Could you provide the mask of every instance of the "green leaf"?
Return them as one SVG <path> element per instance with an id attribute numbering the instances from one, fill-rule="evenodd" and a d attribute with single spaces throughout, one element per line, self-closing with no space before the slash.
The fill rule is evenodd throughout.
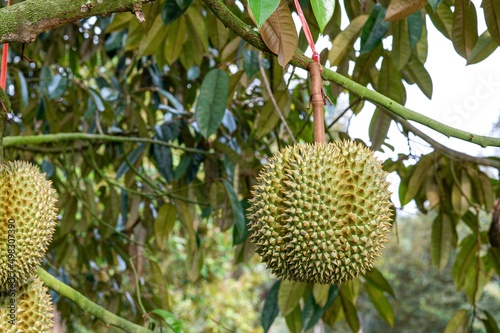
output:
<path id="1" fill-rule="evenodd" d="M 369 16 L 367 15 L 360 15 L 351 21 L 349 25 L 345 30 L 341 32 L 334 38 L 332 47 L 329 52 L 329 60 L 332 66 L 337 66 L 341 63 L 345 56 L 352 48 L 354 43 L 358 37 L 361 30 L 365 24 Z"/>
<path id="2" fill-rule="evenodd" d="M 370 123 L 369 131 L 371 144 L 371 149 L 375 150 L 379 150 L 386 139 L 389 128 L 392 121 L 392 118 L 379 108 L 378 107 L 375 111 Z"/>
<path id="3" fill-rule="evenodd" d="M 485 315 L 485 319 L 481 319 L 486 330 L 486 333 L 500 333 L 500 329 L 496 320 L 487 310 L 483 310 L 483 314 Z"/>
<path id="4" fill-rule="evenodd" d="M 404 198 L 401 204 L 405 205 L 415 198 L 421 189 L 423 183 L 426 178 L 428 172 L 434 161 L 434 154 L 430 154 L 423 156 L 415 166 L 414 170 L 409 180 L 408 189 Z"/>
<path id="5" fill-rule="evenodd" d="M 395 318 L 394 311 L 392 305 L 382 291 L 381 291 L 374 286 L 367 282 L 364 286 L 367 292 L 372 303 L 379 314 L 386 322 L 390 327 L 393 327 Z"/>
<path id="6" fill-rule="evenodd" d="M 324 307 L 328 299 L 329 294 L 330 290 L 330 285 L 326 284 L 314 284 L 313 287 L 312 294 L 316 303 L 322 307 Z"/>
<path id="7" fill-rule="evenodd" d="M 488 249 L 488 258 L 489 262 L 499 276 L 500 276 L 500 249 L 491 247 L 489 248 Z"/>
<path id="8" fill-rule="evenodd" d="M 434 13 L 436 11 L 438 6 L 442 1 L 443 0 L 428 0 L 428 2 Z"/>
<path id="9" fill-rule="evenodd" d="M 154 20 L 149 30 L 145 32 L 143 37 L 139 45 L 138 52 L 139 57 L 150 55 L 155 53 L 159 45 L 164 44 L 164 39 L 166 34 L 166 30 L 164 27 L 162 20 L 161 15 L 158 15 Z"/>
<path id="10" fill-rule="evenodd" d="M 206 138 L 207 138 L 216 131 L 221 122 L 225 112 L 227 102 L 229 87 L 229 78 L 226 72 L 218 69 L 213 69 L 208 72 L 204 79 L 200 89 L 200 94 L 198 98 L 195 110 L 195 118 L 197 122 L 200 133 Z"/>
<path id="11" fill-rule="evenodd" d="M 456 214 L 460 217 L 464 215 L 467 211 L 470 205 L 470 201 L 471 197 L 472 187 L 470 179 L 468 175 L 464 170 L 457 177 L 460 184 L 454 183 L 452 188 L 451 199 L 453 209 Z"/>
<path id="12" fill-rule="evenodd" d="M 181 16 L 178 20 L 176 20 L 169 25 L 166 29 L 166 35 L 164 45 L 164 49 L 163 54 L 168 64 L 172 65 L 179 57 L 182 52 L 184 43 L 186 38 L 186 30 L 187 32 L 185 16 Z"/>
<path id="13" fill-rule="evenodd" d="M 353 332 L 358 332 L 360 325 L 357 310 L 353 303 L 352 298 L 348 289 L 346 285 L 344 285 L 340 288 L 341 302 L 345 317 L 350 327 Z"/>
<path id="14" fill-rule="evenodd" d="M 267 134 L 273 130 L 280 120 L 280 118 L 275 109 L 274 104 L 271 100 L 268 100 L 261 109 L 257 115 L 255 121 L 254 129 L 255 133 L 254 134 L 256 138 L 260 138 Z M 288 115 L 289 111 L 289 105 L 287 105 L 289 101 L 289 93 L 283 90 L 279 90 L 274 94 L 275 100 L 285 119 Z"/>
<path id="15" fill-rule="evenodd" d="M 467 333 L 468 321 L 467 311 L 463 309 L 460 310 L 458 310 L 450 320 L 447 325 L 445 329 L 444 333 Z"/>
<path id="16" fill-rule="evenodd" d="M 420 11 L 418 11 L 409 16 L 408 17 L 408 31 L 410 42 L 410 48 L 414 48 L 420 39 L 422 35 L 423 29 L 423 22 L 422 15 Z"/>
<path id="17" fill-rule="evenodd" d="M 491 37 L 489 32 L 485 31 L 484 33 L 480 35 L 478 39 L 476 44 L 472 50 L 470 57 L 467 62 L 467 65 L 478 63 L 485 59 L 493 53 L 498 47 L 497 42 Z"/>
<path id="18" fill-rule="evenodd" d="M 163 5 L 161 12 L 161 15 L 164 25 L 167 25 L 182 15 L 188 8 L 192 2 L 192 0 L 183 1 L 184 8 L 179 7 L 178 1 L 176 0 L 166 0 Z"/>
<path id="19" fill-rule="evenodd" d="M 467 60 L 470 59 L 472 51 L 478 39 L 477 22 L 477 16 L 474 3 L 468 0 L 455 0 L 455 9 L 453 17 L 452 40 L 454 48 L 458 54 Z"/>
<path id="20" fill-rule="evenodd" d="M 172 313 L 162 309 L 155 309 L 150 312 L 161 317 L 165 322 L 168 326 L 170 328 L 176 333 L 180 333 L 183 331 L 182 322 L 173 314 Z"/>
<path id="21" fill-rule="evenodd" d="M 434 25 L 446 38 L 451 39 L 453 22 L 453 13 L 450 8 L 450 7 L 443 4 L 442 6 L 439 6 L 435 12 L 431 10 L 427 10 L 427 13 Z"/>
<path id="22" fill-rule="evenodd" d="M 164 203 L 161 207 L 155 220 L 154 225 L 154 230 L 155 240 L 158 247 L 164 251 L 167 247 L 167 241 L 169 234 L 172 230 L 174 226 L 176 219 L 177 211 L 176 206 L 169 203 Z"/>
<path id="23" fill-rule="evenodd" d="M 431 239 L 431 258 L 434 265 L 441 271 L 447 264 L 451 255 L 452 245 L 453 227 L 452 222 L 448 216 L 441 213 L 433 220 Z"/>
<path id="24" fill-rule="evenodd" d="M 404 74 L 408 76 L 411 81 L 417 84 L 417 85 L 427 98 L 431 99 L 433 91 L 433 85 L 432 80 L 430 75 L 425 68 L 418 58 L 413 56 L 410 60 L 406 65 L 404 69 Z"/>
<path id="25" fill-rule="evenodd" d="M 291 333 L 300 333 L 302 332 L 301 311 L 299 306 L 298 306 L 294 308 L 294 310 L 290 314 L 285 317 L 285 320 L 288 328 Z"/>
<path id="26" fill-rule="evenodd" d="M 477 239 L 476 235 L 473 234 L 466 237 L 461 241 L 460 245 L 460 249 L 455 259 L 452 271 L 452 277 L 455 285 L 457 289 L 461 289 L 464 283 L 467 269 L 471 264 L 473 260 L 475 260 L 478 247 Z"/>
<path id="27" fill-rule="evenodd" d="M 301 316 L 302 327 L 306 331 L 310 329 L 316 325 L 321 318 L 324 312 L 324 308 L 317 304 L 314 297 L 312 293 L 311 293 L 308 298 L 304 305 Z M 330 285 L 325 285 L 328 287 Z"/>
<path id="28" fill-rule="evenodd" d="M 335 0 L 311 0 L 311 6 L 315 17 L 318 23 L 319 28 L 321 33 L 323 33 L 324 29 L 330 20 L 332 19 L 335 8 Z"/>
<path id="29" fill-rule="evenodd" d="M 496 0 L 482 0 L 481 7 L 483 8 L 486 24 L 489 32 L 494 41 L 500 46 L 500 2 Z"/>
<path id="30" fill-rule="evenodd" d="M 392 47 L 391 56 L 394 62 L 394 66 L 400 71 L 406 64 L 410 58 L 411 54 L 410 38 L 409 34 L 408 25 L 408 20 L 405 18 L 392 23 L 393 43 Z"/>
<path id="31" fill-rule="evenodd" d="M 283 316 L 286 316 L 290 314 L 298 304 L 305 290 L 307 284 L 291 281 L 285 280 L 282 281 L 279 289 L 278 302 L 279 308 Z"/>
<path id="32" fill-rule="evenodd" d="M 223 181 L 230 199 L 233 212 L 234 220 L 235 218 L 235 223 L 234 227 L 235 229 L 234 233 L 236 236 L 234 240 L 234 245 L 240 244 L 245 241 L 248 235 L 248 230 L 246 226 L 246 220 L 242 206 L 233 187 L 229 181 L 225 180 Z"/>
<path id="33" fill-rule="evenodd" d="M 266 20 L 274 13 L 278 6 L 281 0 L 249 0 L 248 2 L 249 8 L 255 19 L 256 26 L 259 30 Z"/>
<path id="34" fill-rule="evenodd" d="M 264 302 L 264 305 L 262 309 L 261 320 L 261 324 L 264 330 L 264 333 L 267 333 L 279 313 L 278 300 L 278 293 L 280 288 L 280 284 L 281 280 L 277 280 L 273 285 L 269 291 Z"/>
<path id="35" fill-rule="evenodd" d="M 372 285 L 379 289 L 388 293 L 394 298 L 395 298 L 395 294 L 393 289 L 392 287 L 382 274 L 377 268 L 371 268 L 373 269 L 364 276 L 365 280 L 369 282 Z"/>
<path id="36" fill-rule="evenodd" d="M 360 54 L 364 53 L 369 52 L 375 48 L 382 40 L 389 28 L 391 22 L 385 21 L 386 9 L 377 3 L 372 10 L 372 11 L 361 32 L 361 47 Z"/>

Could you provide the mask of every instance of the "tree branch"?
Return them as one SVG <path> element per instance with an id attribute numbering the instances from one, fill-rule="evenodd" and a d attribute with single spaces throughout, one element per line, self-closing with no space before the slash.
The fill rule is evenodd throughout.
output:
<path id="1" fill-rule="evenodd" d="M 124 12 L 129 11 L 133 13 L 140 12 L 143 4 L 155 0 L 27 0 L 8 7 L 0 8 L 0 43 L 15 42 L 28 43 L 34 41 L 39 34 L 63 25 L 69 23 L 93 16 L 105 16 L 115 12 Z"/>
<path id="2" fill-rule="evenodd" d="M 478 135 L 451 127 L 407 108 L 382 94 L 368 89 L 361 85 L 342 75 L 323 67 L 322 75 L 323 79 L 337 83 L 362 98 L 370 101 L 379 106 L 383 107 L 406 120 L 411 120 L 428 127 L 449 137 L 453 137 L 477 144 L 483 147 L 492 146 L 500 147 L 500 138 L 491 137 Z M 247 42 L 258 49 L 272 54 L 263 42 L 258 33 L 240 19 L 227 8 L 221 0 L 202 0 L 214 13 L 221 22 L 227 27 L 233 31 Z M 293 65 L 307 70 L 308 64 L 314 61 L 296 52 L 290 63 Z"/>
<path id="3" fill-rule="evenodd" d="M 412 132 L 416 136 L 420 138 L 429 144 L 437 151 L 453 159 L 454 159 L 466 162 L 470 162 L 481 165 L 496 168 L 500 170 L 500 160 L 496 160 L 485 157 L 478 157 L 469 155 L 452 149 L 440 143 L 407 121 L 396 115 L 390 112 L 386 111 L 386 112 L 390 117 L 401 125 L 405 131 Z"/>
<path id="4" fill-rule="evenodd" d="M 153 331 L 135 324 L 112 313 L 93 302 L 88 299 L 79 292 L 67 285 L 57 279 L 40 267 L 38 267 L 38 275 L 45 285 L 59 294 L 69 299 L 78 305 L 83 311 L 90 313 L 100 319 L 107 324 L 120 328 L 128 332 L 145 333 L 152 333 Z"/>
<path id="5" fill-rule="evenodd" d="M 71 141 L 76 141 L 80 140 L 85 141 L 121 142 L 132 142 L 138 143 L 138 142 L 155 144 L 165 146 L 190 152 L 208 155 L 213 153 L 194 148 L 179 146 L 162 141 L 148 138 L 108 135 L 81 133 L 58 133 L 56 134 L 49 134 L 29 136 L 8 136 L 3 139 L 3 148 L 24 145 L 37 145 L 49 143 Z"/>

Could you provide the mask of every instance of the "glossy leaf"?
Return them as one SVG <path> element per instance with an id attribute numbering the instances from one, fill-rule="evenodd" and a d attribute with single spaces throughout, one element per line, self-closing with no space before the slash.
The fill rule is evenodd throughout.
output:
<path id="1" fill-rule="evenodd" d="M 315 17 L 319 27 L 320 33 L 323 33 L 324 30 L 329 21 L 332 19 L 335 8 L 336 0 L 311 0 L 311 6 Z"/>
<path id="2" fill-rule="evenodd" d="M 390 22 L 385 20 L 386 9 L 379 4 L 376 4 L 370 14 L 368 19 L 362 29 L 361 34 L 361 48 L 360 53 L 364 53 L 372 51 L 382 40 L 389 28 Z"/>
<path id="3" fill-rule="evenodd" d="M 174 226 L 176 219 L 177 212 L 176 210 L 176 206 L 169 203 L 164 203 L 161 207 L 155 220 L 154 225 L 154 231 L 155 239 L 157 246 L 161 249 L 166 249 L 167 241 L 168 237 Z"/>
<path id="4" fill-rule="evenodd" d="M 261 324 L 265 333 L 267 333 L 279 313 L 278 300 L 278 293 L 280 288 L 280 284 L 281 280 L 277 280 L 273 285 L 269 291 L 264 302 L 263 309 L 262 307 Z"/>
<path id="5" fill-rule="evenodd" d="M 298 304 L 305 290 L 306 284 L 298 282 L 283 280 L 281 283 L 279 290 L 278 301 L 279 308 L 283 316 L 289 315 L 295 308 Z"/>
<path id="6" fill-rule="evenodd" d="M 332 47 L 329 53 L 329 59 L 331 66 L 338 66 L 340 63 L 352 48 L 354 43 L 358 37 L 361 30 L 365 24 L 369 16 L 367 15 L 360 15 L 351 21 L 349 25 L 345 30 L 341 32 L 334 38 Z"/>
<path id="7" fill-rule="evenodd" d="M 447 325 L 444 331 L 444 333 L 465 333 L 467 332 L 468 322 L 469 321 L 468 317 L 467 312 L 465 309 L 461 309 L 456 312 L 450 320 Z"/>
<path id="8" fill-rule="evenodd" d="M 248 3 L 250 9 L 255 19 L 255 22 L 259 30 L 264 23 L 276 10 L 281 0 L 249 0 Z"/>
<path id="9" fill-rule="evenodd" d="M 470 205 L 471 195 L 472 191 L 471 182 L 469 176 L 464 170 L 461 175 L 457 175 L 459 183 L 459 184 L 454 183 L 453 186 L 451 196 L 452 205 L 455 213 L 459 216 L 463 216 L 468 209 Z"/>
<path id="10" fill-rule="evenodd" d="M 500 329 L 496 320 L 487 310 L 483 310 L 483 315 L 484 313 L 485 318 L 481 320 L 486 329 L 486 333 L 500 333 Z"/>
<path id="11" fill-rule="evenodd" d="M 138 56 L 144 56 L 154 54 L 157 48 L 158 44 L 163 44 L 165 39 L 166 31 L 163 24 L 162 19 L 160 14 L 154 20 L 149 30 L 145 33 L 143 38 L 139 44 L 138 51 Z"/>
<path id="12" fill-rule="evenodd" d="M 324 312 L 324 308 L 318 304 L 315 300 L 315 298 L 311 292 L 304 305 L 301 315 L 302 328 L 306 331 L 310 329 L 316 325 L 321 318 Z M 328 287 L 330 285 L 324 285 Z"/>
<path id="13" fill-rule="evenodd" d="M 164 25 L 167 25 L 182 15 L 188 8 L 192 2 L 192 0 L 183 1 L 184 6 L 181 8 L 179 5 L 177 0 L 166 0 L 163 5 L 161 13 L 161 15 Z"/>
<path id="14" fill-rule="evenodd" d="M 472 50 L 476 44 L 478 38 L 477 23 L 477 16 L 474 3 L 473 3 L 468 0 L 455 0 L 455 9 L 453 17 L 452 38 L 453 46 L 458 54 L 467 60 L 471 57 Z"/>
<path id="15" fill-rule="evenodd" d="M 171 23 L 166 29 L 166 34 L 164 46 L 164 50 L 163 54 L 168 64 L 173 64 L 179 57 L 182 52 L 185 39 L 186 39 L 186 31 L 187 31 L 185 19 L 183 16 Z"/>
<path id="16" fill-rule="evenodd" d="M 433 85 L 431 77 L 420 60 L 413 56 L 406 65 L 404 69 L 404 73 L 417 85 L 427 98 L 431 99 L 433 91 Z"/>
<path id="17" fill-rule="evenodd" d="M 490 56 L 498 47 L 497 43 L 490 35 L 488 31 L 486 31 L 480 35 L 475 46 L 472 50 L 470 57 L 467 62 L 467 65 L 478 63 Z"/>
<path id="18" fill-rule="evenodd" d="M 150 312 L 161 317 L 172 331 L 176 333 L 180 333 L 183 331 L 183 327 L 181 322 L 175 315 L 168 311 L 161 309 L 155 309 Z"/>
<path id="19" fill-rule="evenodd" d="M 277 8 L 263 25 L 260 29 L 261 36 L 264 42 L 269 49 L 278 56 L 278 61 L 282 68 L 286 66 L 293 56 L 297 48 L 298 42 L 298 37 L 291 13 L 285 1 L 281 0 Z"/>
<path id="20" fill-rule="evenodd" d="M 403 68 L 409 60 L 411 55 L 411 49 L 409 36 L 408 23 L 408 19 L 402 19 L 392 23 L 391 27 L 393 35 L 393 42 L 391 56 L 394 62 L 394 66 L 399 70 Z"/>
<path id="21" fill-rule="evenodd" d="M 327 302 L 330 290 L 330 285 L 326 284 L 314 284 L 313 287 L 312 294 L 316 303 L 321 307 L 324 307 Z"/>
<path id="22" fill-rule="evenodd" d="M 360 325 L 357 310 L 353 303 L 352 298 L 348 290 L 345 285 L 340 288 L 340 292 L 342 307 L 346 319 L 350 327 L 353 332 L 358 332 Z"/>
<path id="23" fill-rule="evenodd" d="M 290 333 L 301 333 L 302 331 L 301 310 L 297 305 L 291 313 L 286 316 L 285 315 L 285 320 Z"/>
<path id="24" fill-rule="evenodd" d="M 235 230 L 234 233 L 236 236 L 234 240 L 234 245 L 240 244 L 246 239 L 248 235 L 248 231 L 246 225 L 247 223 L 242 206 L 233 187 L 229 181 L 225 180 L 223 181 L 230 199 L 233 212 L 234 220 L 235 218 L 234 226 Z"/>
<path id="25" fill-rule="evenodd" d="M 428 0 L 428 2 L 430 6 L 431 7 L 433 12 L 435 12 L 436 11 L 438 6 L 442 1 L 443 0 Z"/>
<path id="26" fill-rule="evenodd" d="M 433 9 L 427 10 L 427 13 L 434 25 L 446 38 L 451 39 L 453 26 L 453 13 L 449 7 L 443 4 L 444 5 L 439 6 L 434 14 Z"/>
<path id="27" fill-rule="evenodd" d="M 476 257 L 476 253 L 478 249 L 477 237 L 474 235 L 469 235 L 461 241 L 459 251 L 455 259 L 453 266 L 452 273 L 452 277 L 454 282 L 457 289 L 461 289 L 464 283 L 465 278 L 466 274 L 468 268 Z"/>
<path id="28" fill-rule="evenodd" d="M 382 291 L 373 286 L 369 283 L 365 283 L 364 287 L 369 297 L 375 308 L 379 314 L 390 327 L 394 327 L 395 316 L 394 311 L 392 305 Z"/>
<path id="29" fill-rule="evenodd" d="M 409 16 L 408 17 L 407 22 L 408 20 L 408 31 L 410 43 L 410 48 L 414 48 L 422 36 L 424 21 L 423 23 L 422 15 L 420 11 L 418 11 Z"/>
<path id="30" fill-rule="evenodd" d="M 483 8 L 486 24 L 490 35 L 493 40 L 500 46 L 500 2 L 496 0 L 482 0 L 481 7 Z"/>
<path id="31" fill-rule="evenodd" d="M 414 13 L 422 8 L 427 4 L 427 0 L 392 0 L 389 5 L 385 16 L 385 20 L 390 21 L 396 21 L 405 18 Z"/>
<path id="32" fill-rule="evenodd" d="M 364 276 L 364 277 L 366 281 L 367 281 L 378 289 L 388 293 L 394 298 L 396 297 L 394 291 L 392 287 L 382 274 L 377 268 L 371 268 L 373 269 Z"/>
<path id="33" fill-rule="evenodd" d="M 431 255 L 432 263 L 441 271 L 447 264 L 451 255 L 452 247 L 453 225 L 451 219 L 447 215 L 440 213 L 434 220 L 432 225 L 431 242 Z"/>
<path id="34" fill-rule="evenodd" d="M 197 101 L 195 112 L 195 117 L 201 134 L 206 138 L 207 138 L 217 130 L 223 118 L 227 102 L 229 87 L 229 78 L 226 72 L 218 69 L 212 69 L 205 77 L 200 89 L 200 94 Z"/>

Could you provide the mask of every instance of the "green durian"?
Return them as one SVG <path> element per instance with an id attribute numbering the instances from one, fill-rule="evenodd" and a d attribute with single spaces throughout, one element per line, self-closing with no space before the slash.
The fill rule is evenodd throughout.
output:
<path id="1" fill-rule="evenodd" d="M 372 151 L 360 144 L 349 141 L 337 141 L 329 144 L 301 144 L 285 148 L 270 159 L 258 176 L 257 183 L 253 188 L 248 215 L 251 241 L 255 244 L 257 252 L 276 276 L 290 280 L 326 284 L 336 284 L 345 282 L 369 271 L 373 266 L 374 260 L 379 257 L 391 226 L 392 218 L 392 206 L 390 199 L 389 184 L 386 180 L 387 173 L 383 171 L 381 163 L 374 156 Z"/>
<path id="2" fill-rule="evenodd" d="M 51 182 L 45 179 L 45 174 L 40 173 L 37 167 L 24 161 L 15 161 L 0 165 L 0 291 L 2 291 L 25 284 L 28 278 L 34 275 L 44 256 L 55 229 L 56 211 L 54 194 L 55 190 L 51 187 Z"/>

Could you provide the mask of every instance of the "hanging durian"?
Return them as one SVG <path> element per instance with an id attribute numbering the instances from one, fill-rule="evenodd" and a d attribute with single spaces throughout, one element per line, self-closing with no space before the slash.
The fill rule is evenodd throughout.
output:
<path id="1" fill-rule="evenodd" d="M 0 165 L 0 292 L 25 284 L 28 278 L 34 275 L 36 269 L 40 264 L 44 256 L 55 229 L 56 212 L 54 195 L 55 191 L 51 186 L 51 182 L 45 179 L 45 174 L 41 174 L 36 166 L 23 161 L 15 161 Z"/>
<path id="2" fill-rule="evenodd" d="M 309 282 L 327 284 L 338 284 L 359 276 L 371 269 L 375 258 L 379 257 L 392 221 L 392 205 L 389 199 L 388 183 L 381 164 L 374 156 L 372 151 L 362 145 L 349 141 L 337 141 L 329 144 L 305 144 L 288 147 L 276 154 L 262 170 L 253 189 L 249 213 L 251 240 L 256 244 L 256 251 L 274 274 L 281 278 L 303 282 Z"/>

